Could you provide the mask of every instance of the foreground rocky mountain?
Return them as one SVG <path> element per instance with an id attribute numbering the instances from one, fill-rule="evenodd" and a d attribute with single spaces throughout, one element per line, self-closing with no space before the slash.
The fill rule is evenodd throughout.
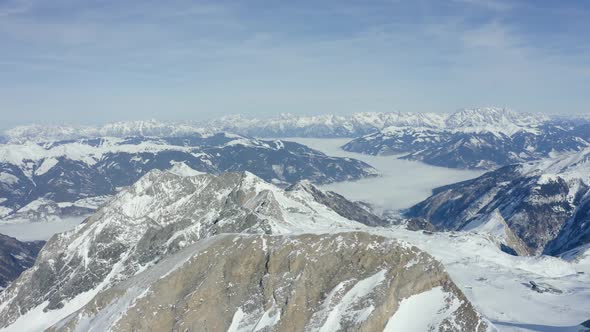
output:
<path id="1" fill-rule="evenodd" d="M 582 152 L 565 155 L 558 158 L 538 162 L 508 166 L 486 173 L 478 178 L 436 189 L 431 197 L 409 209 L 407 216 L 424 218 L 442 230 L 462 230 L 483 231 L 491 233 L 502 240 L 502 244 L 521 254 L 543 254 L 556 255 L 590 242 L 590 149 Z"/>
<path id="2" fill-rule="evenodd" d="M 126 189 L 74 230 L 56 235 L 45 245 L 33 267 L 25 272 L 0 295 L 0 326 L 16 331 L 39 330 L 52 326 L 57 330 L 87 329 L 118 330 L 141 329 L 142 324 L 182 330 L 173 320 L 177 318 L 189 326 L 207 326 L 214 330 L 267 324 L 292 330 L 310 326 L 334 331 L 363 326 L 369 331 L 391 325 L 409 323 L 406 316 L 395 318 L 395 312 L 404 308 L 403 298 L 408 297 L 409 307 L 416 301 L 436 301 L 432 319 L 424 323 L 438 330 L 456 330 L 461 327 L 483 330 L 486 325 L 435 260 L 418 249 L 376 236 L 360 233 L 324 236 L 292 234 L 303 233 L 343 232 L 355 229 L 369 229 L 362 222 L 375 224 L 379 219 L 355 203 L 319 190 L 308 183 L 282 190 L 249 173 L 229 173 L 218 176 L 206 174 L 188 176 L 154 170 Z M 221 233 L 285 234 L 280 236 L 216 235 Z M 147 318 L 156 306 L 163 316 Z M 199 315 L 188 314 L 183 308 L 199 308 Z M 170 310 L 161 310 L 160 304 L 170 304 Z M 425 294 L 414 301 L 412 295 Z M 309 301 L 310 296 L 323 303 Z M 289 318 L 302 318 L 297 323 Z"/>
<path id="3" fill-rule="evenodd" d="M 44 241 L 22 242 L 14 238 L 1 234 L 0 235 L 0 292 L 5 288 L 25 270 L 31 267 L 34 263 L 38 253 L 44 244 Z"/>
<path id="4" fill-rule="evenodd" d="M 398 331 L 406 330 L 463 331 L 485 331 L 487 326 L 471 305 L 450 279 L 440 264 L 416 248 L 401 245 L 396 241 L 360 232 L 324 235 L 268 236 L 222 235 L 195 244 L 165 259 L 152 268 L 100 293 L 88 304 L 52 327 L 49 331 L 66 331 L 94 329 L 104 331 L 171 331 L 175 330 L 204 331 Z M 430 304 L 421 310 L 424 319 L 417 321 L 411 315 L 416 306 Z"/>
<path id="5" fill-rule="evenodd" d="M 430 127 L 393 126 L 371 134 L 355 139 L 343 146 L 344 150 L 377 155 L 403 154 L 402 158 L 421 161 L 432 165 L 455 168 L 486 169 L 493 169 L 510 164 L 535 160 L 552 156 L 558 153 L 580 151 L 590 145 L 590 123 L 581 120 L 571 121 L 517 113 L 504 109 L 486 109 L 465 110 L 454 113 L 445 120 L 444 126 L 434 128 Z"/>
<path id="6" fill-rule="evenodd" d="M 317 183 L 328 183 L 338 181 L 351 180 L 378 175 L 372 167 L 362 162 L 346 158 L 334 158 L 296 143 L 277 140 L 264 141 L 227 134 L 216 134 L 209 136 L 200 136 L 161 138 L 136 137 L 126 138 L 103 138 L 41 143 L 5 144 L 0 146 L 0 218 L 39 220 L 55 216 L 88 214 L 107 201 L 118 188 L 130 185 L 152 169 L 169 169 L 173 167 L 178 171 L 218 173 L 229 171 L 250 171 L 268 181 L 285 186 L 304 179 Z"/>

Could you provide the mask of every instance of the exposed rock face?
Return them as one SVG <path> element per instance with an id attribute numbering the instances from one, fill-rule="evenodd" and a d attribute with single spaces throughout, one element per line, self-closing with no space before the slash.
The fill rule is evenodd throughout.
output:
<path id="1" fill-rule="evenodd" d="M 271 236 L 222 235 L 196 244 L 164 260 L 154 267 L 99 294 L 85 307 L 52 327 L 50 331 L 98 330 L 127 331 L 382 331 L 392 327 L 394 320 L 403 320 L 409 317 L 395 317 L 402 300 L 434 289 L 442 292 L 445 300 L 440 302 L 439 318 L 424 317 L 432 331 L 485 331 L 487 326 L 440 266 L 433 258 L 414 247 L 408 247 L 386 238 L 357 232 L 326 235 Z"/>
<path id="2" fill-rule="evenodd" d="M 425 218 L 441 229 L 448 230 L 493 229 L 505 239 L 504 243 L 519 253 L 557 255 L 590 241 L 589 205 L 590 189 L 589 183 L 590 151 L 567 155 L 556 159 L 534 163 L 509 166 L 485 174 L 478 178 L 436 189 L 431 197 L 409 209 L 407 216 Z"/>
<path id="3" fill-rule="evenodd" d="M 423 230 L 433 232 L 437 230 L 435 226 L 434 225 L 423 218 L 409 218 L 403 221 L 405 224 L 407 229 L 410 230 L 414 231 Z"/>
<path id="4" fill-rule="evenodd" d="M 267 183 L 250 173 L 226 173 L 218 176 L 207 174 L 188 176 L 154 170 L 149 173 L 132 186 L 119 193 L 106 205 L 74 230 L 56 235 L 50 239 L 40 254 L 35 265 L 23 275 L 0 296 L 0 326 L 11 324 L 22 315 L 35 310 L 58 311 L 76 298 L 75 303 L 85 304 L 79 297 L 107 288 L 138 273 L 190 244 L 219 233 L 286 233 L 310 231 L 331 231 L 360 228 L 365 225 L 341 215 L 343 211 L 335 212 L 329 206 L 354 206 L 353 202 L 345 202 L 339 196 L 337 203 L 330 203 L 328 194 L 323 194 L 325 205 L 316 201 L 309 191 L 293 189 L 286 191 Z M 377 217 L 369 217 L 366 211 L 364 217 L 374 221 Z M 313 192 L 320 192 L 316 188 L 305 186 Z"/>
<path id="5" fill-rule="evenodd" d="M 34 263 L 38 253 L 45 243 L 44 241 L 22 242 L 14 238 L 1 234 L 0 235 L 0 290 L 7 287 L 9 283 L 15 279 L 25 270 L 31 267 Z"/>
<path id="6" fill-rule="evenodd" d="M 364 178 L 377 175 L 376 170 L 361 161 L 345 158 L 330 157 L 320 152 L 296 143 L 277 140 L 265 141 L 222 133 L 216 135 L 160 138 L 138 137 L 116 138 L 112 137 L 43 143 L 32 143 L 0 145 L 0 218 L 23 218 L 33 220 L 48 219 L 54 216 L 87 214 L 93 211 L 120 187 L 129 186 L 152 169 L 167 170 L 180 165 L 194 170 L 216 174 L 227 172 L 249 171 L 268 181 L 286 186 L 305 179 L 317 183 L 326 183 Z"/>

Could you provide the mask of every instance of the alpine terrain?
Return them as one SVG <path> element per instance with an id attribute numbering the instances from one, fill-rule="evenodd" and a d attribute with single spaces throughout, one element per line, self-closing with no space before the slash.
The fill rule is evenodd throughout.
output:
<path id="1" fill-rule="evenodd" d="M 574 248 L 590 243 L 590 153 L 590 149 L 579 153 L 568 154 L 552 159 L 508 166 L 486 173 L 479 178 L 435 189 L 431 197 L 409 209 L 406 214 L 412 217 L 421 217 L 443 230 L 457 230 L 484 231 L 498 236 L 507 250 L 524 255 L 536 255 L 540 254 L 559 255 Z"/>
<path id="2" fill-rule="evenodd" d="M 17 278 L 23 271 L 31 267 L 34 263 L 38 253 L 42 247 L 44 243 L 43 241 L 26 242 L 22 242 L 14 238 L 0 234 L 0 291 L 1 291 L 8 286 L 10 282 Z"/>
<path id="3" fill-rule="evenodd" d="M 16 144 L 0 144 L 0 218 L 6 219 L 35 221 L 67 216 L 87 215 L 106 202 L 118 189 L 132 184 L 152 169 L 173 169 L 177 171 L 218 173 L 236 171 L 250 171 L 264 179 L 285 187 L 300 180 L 308 180 L 320 184 L 376 176 L 378 172 L 370 166 L 357 160 L 331 157 L 300 144 L 278 140 L 266 141 L 223 133 L 210 135 L 196 135 L 179 137 L 157 138 L 140 136 L 121 138 L 108 137 L 59 141 L 34 142 L 30 141 Z"/>
<path id="4" fill-rule="evenodd" d="M 97 330 L 126 331 L 130 330 L 291 331 L 341 331 L 345 330 L 396 331 L 408 328 L 443 331 L 465 330 L 485 331 L 489 326 L 436 260 L 418 248 L 386 236 L 367 233 L 372 227 L 365 225 L 388 225 L 385 221 L 365 210 L 363 206 L 305 183 L 283 190 L 247 172 L 237 173 L 185 175 L 153 170 L 125 189 L 74 230 L 54 236 L 42 249 L 33 267 L 25 272 L 0 295 L 0 326 L 9 331 L 39 331 L 47 328 L 52 331 Z M 414 316 L 415 307 L 423 307 L 428 318 L 416 321 Z"/>

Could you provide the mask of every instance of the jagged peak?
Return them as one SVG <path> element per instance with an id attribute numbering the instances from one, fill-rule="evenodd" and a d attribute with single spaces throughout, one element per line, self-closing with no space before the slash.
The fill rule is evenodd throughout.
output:
<path id="1" fill-rule="evenodd" d="M 287 191 L 295 191 L 299 190 L 312 191 L 318 190 L 318 189 L 311 181 L 307 180 L 303 180 L 295 183 L 285 189 Z"/>

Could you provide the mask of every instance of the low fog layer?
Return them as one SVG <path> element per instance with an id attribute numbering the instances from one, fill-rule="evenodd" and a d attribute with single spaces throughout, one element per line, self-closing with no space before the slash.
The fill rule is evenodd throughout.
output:
<path id="1" fill-rule="evenodd" d="M 0 224 L 0 233 L 9 236 L 14 237 L 22 241 L 47 240 L 55 234 L 67 231 L 74 228 L 82 222 L 85 216 L 81 217 L 75 217 L 52 221 L 34 222 L 24 221 L 8 222 L 3 220 Z"/>
<path id="2" fill-rule="evenodd" d="M 383 176 L 376 178 L 365 179 L 357 181 L 338 183 L 322 186 L 322 189 L 331 190 L 353 200 L 360 200 L 374 204 L 376 208 L 385 210 L 390 209 L 397 210 L 407 208 L 430 196 L 432 189 L 440 186 L 473 178 L 481 175 L 483 171 L 461 170 L 431 166 L 420 162 L 401 160 L 393 156 L 374 156 L 348 152 L 339 148 L 350 140 L 348 139 L 324 139 L 302 138 L 285 138 L 285 140 L 297 142 L 321 151 L 330 156 L 347 157 L 361 160 L 371 165 L 381 172 Z"/>

